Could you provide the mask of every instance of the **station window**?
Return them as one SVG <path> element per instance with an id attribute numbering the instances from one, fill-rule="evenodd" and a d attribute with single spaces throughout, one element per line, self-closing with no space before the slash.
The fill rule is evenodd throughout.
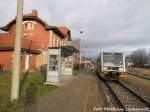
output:
<path id="1" fill-rule="evenodd" d="M 27 31 L 33 31 L 34 29 L 34 23 L 32 22 L 25 22 L 24 25 L 24 30 Z"/>

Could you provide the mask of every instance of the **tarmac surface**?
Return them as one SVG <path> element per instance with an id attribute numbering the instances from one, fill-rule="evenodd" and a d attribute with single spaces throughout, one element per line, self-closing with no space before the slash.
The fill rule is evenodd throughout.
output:
<path id="1" fill-rule="evenodd" d="M 55 90 L 50 92 L 48 95 L 41 97 L 39 101 L 34 104 L 27 106 L 25 110 L 27 112 L 95 112 L 94 109 L 96 107 L 98 108 L 102 106 L 102 100 L 101 96 L 99 80 L 95 74 L 89 73 L 88 73 L 83 72 L 76 76 L 63 76 L 62 81 L 61 79 L 62 86 L 58 87 L 59 88 Z"/>

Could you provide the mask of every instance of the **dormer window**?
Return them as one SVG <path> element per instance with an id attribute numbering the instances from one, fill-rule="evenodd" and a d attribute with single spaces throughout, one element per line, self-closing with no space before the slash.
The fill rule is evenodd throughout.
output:
<path id="1" fill-rule="evenodd" d="M 34 31 L 34 22 L 31 22 L 27 21 L 23 23 L 24 31 Z"/>

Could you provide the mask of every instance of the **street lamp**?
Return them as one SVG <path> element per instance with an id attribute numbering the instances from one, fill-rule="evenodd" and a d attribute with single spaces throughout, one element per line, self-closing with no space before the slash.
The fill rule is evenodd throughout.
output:
<path id="1" fill-rule="evenodd" d="M 80 69 L 81 69 L 82 57 L 82 43 L 83 31 L 80 31 L 81 36 L 80 41 Z"/>
<path id="2" fill-rule="evenodd" d="M 18 0 L 17 11 L 16 26 L 16 33 L 15 40 L 14 53 L 13 66 L 12 75 L 11 96 L 11 101 L 16 100 L 18 99 L 19 95 L 19 82 L 20 68 L 21 52 L 21 45 L 22 33 L 22 29 L 23 13 L 23 8 L 24 0 Z"/>

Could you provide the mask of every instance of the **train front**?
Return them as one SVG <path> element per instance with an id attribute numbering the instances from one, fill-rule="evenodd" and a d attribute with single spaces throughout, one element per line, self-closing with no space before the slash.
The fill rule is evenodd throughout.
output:
<path id="1" fill-rule="evenodd" d="M 101 67 L 102 73 L 106 79 L 117 80 L 120 78 L 124 78 L 125 76 L 125 59 L 123 55 L 123 53 L 117 53 L 107 52 L 103 52 L 101 56 Z"/>

